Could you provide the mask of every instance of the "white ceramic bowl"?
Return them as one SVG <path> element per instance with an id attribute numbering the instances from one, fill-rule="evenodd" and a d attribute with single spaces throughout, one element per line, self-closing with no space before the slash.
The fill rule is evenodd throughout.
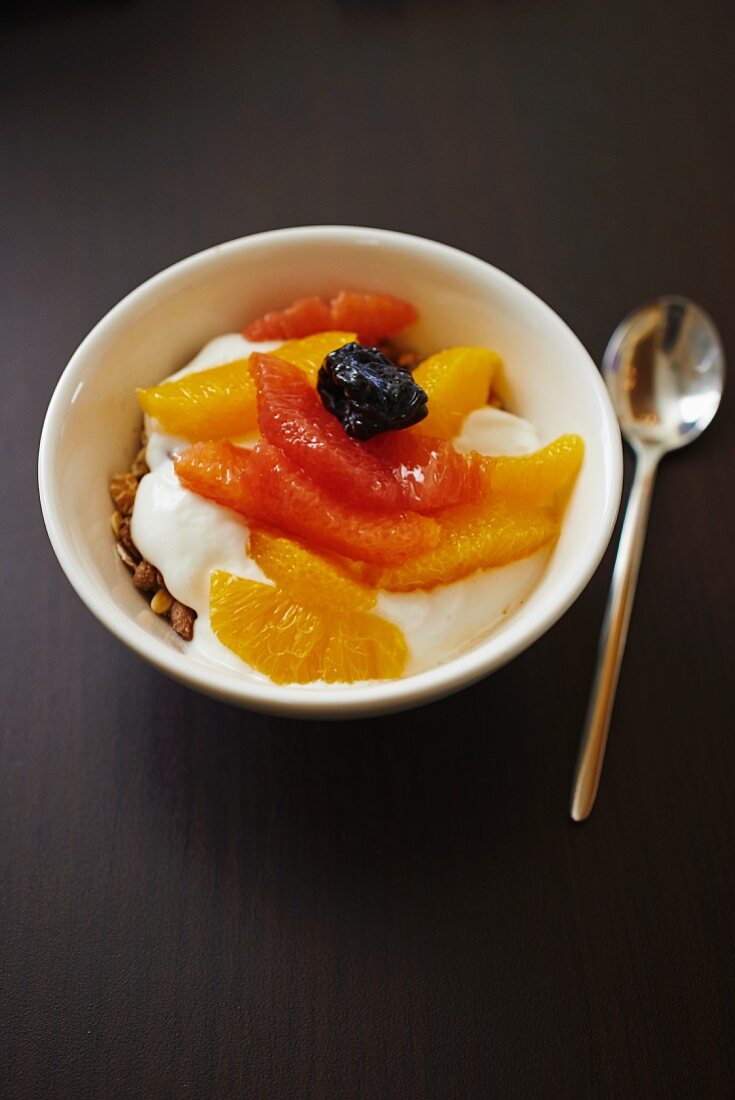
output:
<path id="1" fill-rule="evenodd" d="M 315 226 L 274 231 L 232 241 L 183 260 L 134 290 L 99 322 L 72 357 L 51 399 L 42 434 L 39 458 L 40 495 L 47 530 L 61 566 L 82 600 L 109 630 L 140 655 L 177 680 L 223 700 L 252 709 L 305 718 L 366 716 L 423 704 L 477 681 L 525 649 L 557 620 L 581 592 L 600 561 L 612 531 L 621 493 L 621 444 L 616 420 L 601 377 L 581 343 L 554 312 L 518 282 L 482 261 L 438 243 L 383 230 Z M 502 353 L 510 380 L 513 410 L 532 422 L 544 442 L 564 432 L 579 432 L 587 443 L 584 465 L 565 516 L 562 534 L 541 580 L 523 606 L 474 648 L 434 669 L 397 681 L 318 688 L 261 683 L 225 669 L 215 670 L 187 654 L 185 644 L 148 609 L 114 551 L 107 486 L 109 474 L 126 469 L 136 448 L 141 419 L 134 393 L 136 386 L 150 386 L 185 363 L 213 336 L 239 329 L 246 320 L 309 293 L 332 294 L 345 286 L 391 293 L 416 303 L 422 317 L 408 337 L 422 352 L 456 344 L 487 344 Z"/>

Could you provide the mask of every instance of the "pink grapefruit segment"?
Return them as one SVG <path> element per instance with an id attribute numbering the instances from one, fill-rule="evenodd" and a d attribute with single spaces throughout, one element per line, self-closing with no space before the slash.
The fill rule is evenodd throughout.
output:
<path id="1" fill-rule="evenodd" d="M 250 367 L 256 385 L 259 423 L 263 437 L 281 450 L 312 478 L 329 491 L 361 505 L 389 511 L 400 511 L 402 507 L 402 493 L 388 465 L 372 455 L 348 437 L 338 420 L 328 412 L 302 372 L 298 368 L 268 355 L 254 354 Z"/>
<path id="2" fill-rule="evenodd" d="M 403 506 L 420 511 L 432 511 L 458 504 L 478 502 L 483 494 L 482 475 L 474 454 L 460 454 L 448 440 L 429 436 L 421 436 L 405 431 L 385 432 L 360 446 L 386 464 L 392 471 L 403 492 Z"/>
<path id="3" fill-rule="evenodd" d="M 331 301 L 331 314 L 335 328 L 357 330 L 359 342 L 368 345 L 374 345 L 381 339 L 393 337 L 403 329 L 417 320 L 418 314 L 414 306 L 406 301 L 387 295 L 343 290 Z"/>
<path id="4" fill-rule="evenodd" d="M 436 546 L 439 540 L 439 528 L 434 520 L 414 513 L 379 515 L 355 507 L 330 495 L 278 448 L 262 440 L 250 451 L 223 440 L 196 444 L 175 457 L 175 468 L 181 483 L 196 493 L 233 509 L 253 521 L 299 537 L 310 545 L 352 558 L 387 565 L 396 564 Z"/>
<path id="5" fill-rule="evenodd" d="M 257 390 L 259 425 L 263 437 L 283 451 L 307 474 L 328 491 L 362 507 L 386 511 L 428 511 L 460 503 L 480 500 L 482 491 L 480 469 L 471 456 L 460 455 L 448 441 L 399 432 L 389 432 L 366 443 L 351 439 L 344 431 L 338 420 L 328 412 L 302 372 L 297 368 L 270 355 L 254 354 L 251 359 L 251 369 Z"/>
<path id="6" fill-rule="evenodd" d="M 356 332 L 359 343 L 374 344 L 384 338 L 390 338 L 417 319 L 417 311 L 412 304 L 389 295 L 343 290 L 328 303 L 317 295 L 299 299 L 286 309 L 271 311 L 249 323 L 243 328 L 243 336 L 252 341 L 276 339 L 288 340 L 308 336 L 333 328 Z"/>
<path id="7" fill-rule="evenodd" d="M 307 336 L 332 328 L 330 308 L 319 296 L 310 296 L 295 301 L 292 305 L 281 311 L 269 311 L 263 316 L 251 322 L 243 328 L 243 334 L 247 340 L 256 342 L 277 339 L 286 340 Z"/>

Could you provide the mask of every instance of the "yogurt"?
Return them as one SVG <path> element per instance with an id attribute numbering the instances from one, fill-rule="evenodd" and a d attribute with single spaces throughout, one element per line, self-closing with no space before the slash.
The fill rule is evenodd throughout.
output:
<path id="1" fill-rule="evenodd" d="M 182 487 L 174 471 L 172 456 L 190 445 L 188 440 L 162 433 L 155 421 L 146 416 L 148 473 L 140 482 L 132 515 L 131 534 L 140 553 L 160 570 L 173 597 L 197 611 L 194 635 L 186 650 L 205 663 L 235 670 L 260 681 L 267 679 L 222 645 L 212 632 L 209 615 L 209 574 L 220 569 L 253 580 L 270 583 L 247 553 L 249 526 L 243 517 Z M 426 591 L 405 593 L 379 592 L 375 612 L 400 627 L 410 650 L 405 676 L 435 667 L 476 643 L 522 603 L 540 579 L 548 557 L 547 548 L 529 557 L 502 567 L 480 571 L 464 579 Z M 500 409 L 485 407 L 467 416 L 461 435 L 453 442 L 459 451 L 474 450 L 486 455 L 530 453 L 541 445 L 532 424 Z M 249 356 L 254 351 L 272 351 L 276 343 L 250 343 L 238 334 L 227 334 L 210 341 L 186 367 L 170 376 L 169 380 Z M 256 437 L 233 440 L 244 447 L 254 442 Z"/>

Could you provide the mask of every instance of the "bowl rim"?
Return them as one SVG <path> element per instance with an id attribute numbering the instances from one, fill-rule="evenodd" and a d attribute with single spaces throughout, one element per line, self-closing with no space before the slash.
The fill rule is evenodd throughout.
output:
<path id="1" fill-rule="evenodd" d="M 583 591 L 599 564 L 613 532 L 622 492 L 622 445 L 618 424 L 602 377 L 581 341 L 555 311 L 524 285 L 490 263 L 449 245 L 398 231 L 346 225 L 311 225 L 274 229 L 237 238 L 189 255 L 157 273 L 128 293 L 101 318 L 78 346 L 57 382 L 46 413 L 39 444 L 38 475 L 41 508 L 49 539 L 64 573 L 84 604 L 114 636 L 165 674 L 204 693 L 251 710 L 302 718 L 348 718 L 388 713 L 421 705 L 455 692 L 487 676 L 529 647 L 559 620 Z M 64 413 L 85 373 L 86 360 L 99 341 L 108 341 L 152 291 L 162 291 L 186 272 L 193 272 L 227 255 L 256 245 L 286 239 L 388 243 L 409 246 L 416 255 L 440 259 L 469 273 L 491 274 L 497 285 L 526 298 L 551 326 L 574 344 L 589 369 L 589 382 L 595 392 L 604 430 L 600 443 L 606 459 L 606 491 L 601 516 L 590 539 L 584 566 L 569 582 L 549 595 L 536 618 L 515 630 L 516 615 L 468 650 L 431 669 L 401 679 L 315 688 L 233 678 L 232 673 L 200 663 L 152 635 L 144 626 L 130 619 L 115 603 L 111 593 L 104 599 L 78 560 L 64 533 L 55 478 L 54 456 Z"/>

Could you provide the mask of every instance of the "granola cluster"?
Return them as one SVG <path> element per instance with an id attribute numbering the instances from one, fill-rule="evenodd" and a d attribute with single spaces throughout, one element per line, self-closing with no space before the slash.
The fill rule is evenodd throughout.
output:
<path id="1" fill-rule="evenodd" d="M 116 509 L 111 516 L 111 526 L 117 542 L 116 547 L 118 555 L 131 573 L 134 586 L 149 599 L 151 609 L 158 615 L 167 619 L 174 630 L 187 642 L 192 639 L 196 612 L 172 597 L 166 588 L 164 579 L 158 569 L 142 557 L 132 539 L 130 527 L 130 520 L 139 482 L 148 471 L 144 445 L 139 451 L 129 471 L 111 476 L 109 483 L 109 492 Z"/>

